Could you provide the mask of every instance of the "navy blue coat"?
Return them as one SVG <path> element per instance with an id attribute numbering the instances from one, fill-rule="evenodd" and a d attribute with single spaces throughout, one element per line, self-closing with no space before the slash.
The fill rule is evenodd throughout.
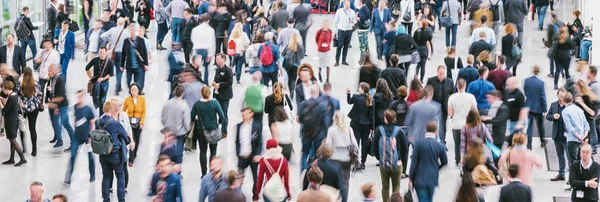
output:
<path id="1" fill-rule="evenodd" d="M 383 11 L 383 21 L 381 20 L 379 12 L 380 12 L 379 9 L 375 8 L 372 13 L 371 18 L 371 22 L 370 31 L 376 34 L 384 34 L 386 30 L 384 24 L 389 22 L 392 20 L 391 13 L 388 8 L 384 8 Z"/>
<path id="2" fill-rule="evenodd" d="M 438 186 L 439 178 L 439 169 L 446 165 L 448 161 L 446 152 L 444 146 L 434 138 L 427 137 L 420 141 L 416 142 L 412 156 L 412 160 L 409 174 L 411 182 L 415 188 L 434 188 Z"/>
<path id="3" fill-rule="evenodd" d="M 562 114 L 563 109 L 567 106 L 560 106 L 560 105 L 557 100 L 556 102 L 551 103 L 551 105 L 546 115 L 546 119 L 553 122 L 552 131 L 552 138 L 554 141 L 558 141 L 565 142 L 566 144 L 566 139 L 563 134 L 565 133 L 564 123 L 561 115 L 559 119 L 555 120 L 553 116 L 555 113 Z"/>
<path id="4" fill-rule="evenodd" d="M 251 141 L 252 151 L 250 155 L 250 159 L 257 155 L 262 155 L 262 149 L 263 145 L 262 140 L 262 132 L 263 130 L 262 121 L 256 120 L 255 119 L 252 123 L 252 128 Z M 236 125 L 236 130 L 237 130 L 235 143 L 236 149 L 236 156 L 239 156 L 240 146 L 240 133 L 239 135 L 240 128 L 242 123 L 240 123 Z"/>
<path id="5" fill-rule="evenodd" d="M 64 49 L 65 47 L 64 54 L 67 56 L 71 59 L 74 59 L 75 57 L 75 40 L 73 31 L 67 30 L 67 33 L 65 39 L 64 38 L 65 42 Z M 59 36 L 61 32 L 61 29 L 55 29 L 54 34 L 54 38 L 55 40 L 59 40 Z"/>
<path id="6" fill-rule="evenodd" d="M 526 79 L 525 78 L 524 88 L 526 99 L 525 106 L 529 108 L 530 112 L 537 113 L 543 113 L 547 111 L 546 97 L 545 94 L 544 82 L 535 76 L 532 76 Z"/>
<path id="7" fill-rule="evenodd" d="M 25 68 L 26 66 L 26 61 L 25 56 L 22 51 L 21 47 L 15 44 L 14 43 L 12 63 L 12 66 L 19 75 L 23 72 L 21 70 Z M 0 47 L 0 65 L 1 63 L 5 63 L 8 61 L 7 58 L 7 45 Z"/>

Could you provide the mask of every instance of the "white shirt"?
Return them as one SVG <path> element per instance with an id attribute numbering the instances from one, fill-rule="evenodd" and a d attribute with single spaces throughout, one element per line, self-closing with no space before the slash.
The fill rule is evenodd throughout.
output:
<path id="1" fill-rule="evenodd" d="M 45 51 L 47 50 L 43 49 L 42 50 L 38 52 L 35 58 L 36 59 L 41 59 L 41 63 L 39 67 L 39 78 L 42 79 L 48 79 L 48 69 L 51 64 L 54 64 L 59 65 L 60 63 L 60 56 L 59 52 L 54 49 L 49 50 L 51 51 Z"/>
<path id="2" fill-rule="evenodd" d="M 99 30 L 93 30 L 90 35 L 89 38 L 88 52 L 98 52 L 99 48 L 99 41 L 101 29 L 97 29 Z"/>
<path id="3" fill-rule="evenodd" d="M 310 87 L 312 85 L 308 84 L 302 83 L 303 87 L 304 97 L 305 100 L 307 100 L 311 98 L 311 94 Z"/>
<path id="4" fill-rule="evenodd" d="M 352 30 L 352 26 L 357 22 L 356 15 L 355 11 L 349 8 L 350 9 L 339 8 L 336 13 L 334 22 L 336 26 L 336 29 L 347 31 Z"/>
<path id="5" fill-rule="evenodd" d="M 293 134 L 291 133 L 294 133 L 293 126 L 292 122 L 289 120 L 285 120 L 287 121 L 280 122 L 276 122 L 274 123 L 278 133 L 277 138 L 278 143 L 281 144 L 292 144 L 293 140 Z"/>
<path id="6" fill-rule="evenodd" d="M 65 50 L 65 47 L 66 35 L 68 32 L 69 31 L 65 31 L 63 34 L 62 29 L 60 33 L 59 32 L 58 43 L 58 48 L 57 48 L 60 54 L 63 54 Z"/>
<path id="7" fill-rule="evenodd" d="M 13 65 L 14 49 L 15 46 L 14 43 L 12 47 L 7 45 L 6 60 L 6 64 L 8 68 L 14 68 Z"/>
<path id="8" fill-rule="evenodd" d="M 467 116 L 469 112 L 473 106 L 477 107 L 477 103 L 475 98 L 472 94 L 464 92 L 458 92 L 451 95 L 448 100 L 448 106 L 451 106 L 453 110 L 452 123 L 452 129 L 461 129 L 465 126 Z"/>
<path id="9" fill-rule="evenodd" d="M 239 156 L 245 156 L 249 155 L 252 151 L 251 141 L 252 139 L 252 127 L 253 121 L 248 122 L 250 123 L 242 123 L 238 132 L 239 132 L 240 151 L 238 153 Z"/>
<path id="10" fill-rule="evenodd" d="M 486 35 L 485 41 L 490 44 L 493 45 L 497 44 L 496 43 L 495 33 L 492 29 L 485 26 L 481 26 L 483 27 L 476 28 L 472 33 L 470 43 L 473 43 L 479 40 L 480 40 L 479 35 L 479 33 L 483 31 L 484 33 L 485 31 Z"/>
<path id="11" fill-rule="evenodd" d="M 216 41 L 215 37 L 215 33 L 214 28 L 210 27 L 208 23 L 203 23 L 192 29 L 191 38 L 193 44 L 193 48 L 194 50 L 201 49 L 207 49 L 208 51 L 208 56 L 211 56 L 215 54 Z"/>

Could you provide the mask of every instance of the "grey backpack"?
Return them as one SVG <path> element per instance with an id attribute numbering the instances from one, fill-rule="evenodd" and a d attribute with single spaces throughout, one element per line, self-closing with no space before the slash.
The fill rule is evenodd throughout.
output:
<path id="1" fill-rule="evenodd" d="M 110 120 L 102 124 L 99 124 L 97 128 L 94 130 L 90 132 L 91 145 L 93 153 L 95 153 L 101 155 L 107 155 L 111 153 L 113 148 L 113 141 L 111 134 L 105 129 L 112 120 Z"/>

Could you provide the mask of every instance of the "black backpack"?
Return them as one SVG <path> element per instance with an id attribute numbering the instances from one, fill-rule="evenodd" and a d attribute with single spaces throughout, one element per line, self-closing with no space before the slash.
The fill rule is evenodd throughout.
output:
<path id="1" fill-rule="evenodd" d="M 18 17 L 16 22 L 15 25 L 15 31 L 16 35 L 19 40 L 23 40 L 25 39 L 31 34 L 31 30 L 29 29 L 24 21 L 24 16 L 19 16 L 21 17 Z"/>
<path id="2" fill-rule="evenodd" d="M 320 102 L 316 100 L 309 101 L 305 101 L 306 103 L 301 112 L 303 115 L 300 120 L 303 126 L 302 127 L 303 135 L 311 137 L 315 136 L 322 130 L 324 121 L 323 118 L 323 114 L 327 111 L 317 111 L 320 104 Z"/>
<path id="3" fill-rule="evenodd" d="M 489 10 L 492 12 L 493 16 L 491 21 L 494 22 L 500 20 L 500 13 L 499 4 L 500 0 L 497 1 L 496 4 L 492 4 L 491 0 L 489 0 L 490 6 Z"/>

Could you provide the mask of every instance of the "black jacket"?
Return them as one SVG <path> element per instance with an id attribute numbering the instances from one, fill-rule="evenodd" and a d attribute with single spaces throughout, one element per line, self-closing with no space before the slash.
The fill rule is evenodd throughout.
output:
<path id="1" fill-rule="evenodd" d="M 19 15 L 23 18 L 23 21 L 27 27 L 30 31 L 31 34 L 28 36 L 32 39 L 35 39 L 33 32 L 33 30 L 38 30 L 38 28 L 37 26 L 33 26 L 33 25 L 30 18 L 27 16 L 23 14 Z"/>
<path id="2" fill-rule="evenodd" d="M 371 23 L 369 23 L 365 22 L 371 19 L 371 9 L 365 6 L 364 6 L 360 8 L 358 12 L 358 16 L 359 16 L 357 24 L 357 28 L 363 30 L 369 29 Z"/>
<path id="3" fill-rule="evenodd" d="M 136 57 L 138 61 L 139 68 L 143 68 L 148 65 L 148 58 L 146 46 L 144 38 L 138 37 L 136 37 L 136 46 L 135 48 L 139 54 L 139 56 L 135 53 L 131 54 L 130 48 L 132 44 L 131 38 L 124 40 L 123 46 L 122 49 L 122 58 L 120 66 L 126 68 L 131 68 L 132 64 L 132 60 L 131 59 L 132 57 Z"/>
<path id="4" fill-rule="evenodd" d="M 413 53 L 412 52 L 416 51 L 418 47 L 416 43 L 413 38 L 409 35 L 405 34 L 400 34 L 402 35 L 395 35 L 394 40 L 393 49 L 391 50 L 391 54 L 396 54 L 401 56 L 404 55 L 410 55 Z"/>
<path id="5" fill-rule="evenodd" d="M 389 87 L 389 88 L 394 96 L 395 97 L 397 93 L 397 89 L 402 85 L 407 86 L 407 80 L 405 72 L 401 69 L 396 67 L 388 67 L 381 72 L 380 78 L 383 78 L 387 83 Z M 372 88 L 375 86 L 371 86 Z"/>
<path id="6" fill-rule="evenodd" d="M 339 164 L 336 162 L 332 160 L 317 159 L 316 162 L 317 166 L 321 171 L 323 174 L 322 185 L 326 185 L 330 186 L 339 190 L 343 189 L 344 187 L 342 184 L 342 175 L 341 177 L 342 170 Z M 307 190 L 309 183 L 308 179 L 308 175 L 304 175 L 303 186 L 303 190 Z"/>
<path id="7" fill-rule="evenodd" d="M 476 59 L 480 53 L 486 50 L 491 52 L 489 53 L 491 53 L 494 48 L 494 46 L 490 44 L 483 40 L 479 40 L 477 41 L 472 43 L 469 49 L 469 54 L 473 55 Z"/>
<path id="8" fill-rule="evenodd" d="M 485 122 L 491 124 L 492 124 L 492 128 L 491 135 L 495 144 L 502 144 L 505 140 L 506 134 L 506 130 L 507 122 L 510 117 L 510 112 L 508 106 L 504 103 L 500 105 L 500 106 L 494 117 L 490 117 L 493 119 Z"/>
<path id="9" fill-rule="evenodd" d="M 251 143 L 252 151 L 249 158 L 252 158 L 257 155 L 262 155 L 262 149 L 263 145 L 262 140 L 262 136 L 263 126 L 262 121 L 256 120 L 255 119 L 252 123 L 251 138 Z M 236 125 L 236 129 L 237 129 L 235 144 L 236 148 L 236 155 L 239 156 L 240 146 L 240 133 L 239 133 L 241 125 L 243 124 L 243 122 Z"/>
<path id="10" fill-rule="evenodd" d="M 180 36 L 182 43 L 186 43 L 191 44 L 191 35 L 192 29 L 196 27 L 198 24 L 197 20 L 193 17 L 192 16 L 189 20 L 185 20 L 185 18 L 179 25 L 179 30 L 181 30 L 180 35 Z"/>
<path id="11" fill-rule="evenodd" d="M 560 106 L 560 105 L 557 100 L 556 102 L 551 103 L 550 107 L 546 115 L 546 119 L 553 122 L 552 131 L 552 136 L 551 136 L 554 141 L 558 141 L 566 143 L 566 137 L 564 137 L 565 130 L 564 123 L 562 117 L 562 112 L 566 106 Z M 559 114 L 561 115 L 559 119 L 554 119 L 554 114 Z"/>
<path id="12" fill-rule="evenodd" d="M 373 99 L 373 106 L 375 114 L 374 113 L 375 121 L 375 126 L 379 126 L 385 124 L 384 119 L 384 111 L 389 108 L 389 106 L 392 101 L 392 100 L 387 101 L 384 96 L 382 92 L 378 92 L 374 94 Z"/>
<path id="13" fill-rule="evenodd" d="M 275 109 L 277 106 L 284 107 L 284 102 L 287 102 L 287 104 L 291 112 L 293 110 L 293 106 L 292 102 L 290 98 L 287 94 L 284 94 L 281 102 L 277 104 L 276 104 L 274 100 L 275 98 L 273 94 L 270 95 L 266 97 L 265 96 L 264 107 L 264 113 L 268 114 L 269 123 L 268 121 L 270 127 L 272 125 L 271 124 L 275 122 L 274 115 L 275 117 Z"/>
<path id="14" fill-rule="evenodd" d="M 378 81 L 380 75 L 380 71 L 376 66 L 372 65 L 373 66 L 363 66 L 360 68 L 359 77 L 359 83 L 364 82 L 369 84 L 370 88 L 374 88 L 376 87 L 377 79 Z"/>
<path id="15" fill-rule="evenodd" d="M 531 188 L 527 185 L 526 185 L 519 181 L 514 181 L 509 184 L 501 188 L 499 202 L 532 202 L 532 193 Z"/>
<path id="16" fill-rule="evenodd" d="M 225 65 L 222 69 L 217 67 L 213 81 L 216 83 L 220 84 L 220 86 L 217 94 L 214 94 L 214 98 L 224 100 L 228 100 L 232 98 L 233 96 L 232 83 L 233 85 L 233 74 L 231 69 Z"/>
<path id="17" fill-rule="evenodd" d="M 405 132 L 401 129 L 399 129 L 398 132 L 395 137 L 396 139 L 397 146 L 396 148 L 398 152 L 400 159 L 404 163 L 408 162 L 407 160 L 409 148 L 408 147 L 408 143 Z M 380 159 L 379 152 L 379 139 L 380 139 L 382 135 L 380 131 L 379 127 L 383 127 L 385 132 L 388 134 L 392 133 L 394 128 L 399 126 L 389 124 L 387 125 L 383 125 L 376 128 L 375 128 L 374 132 L 373 143 L 371 149 L 371 154 L 375 154 L 373 155 L 377 158 L 375 159 Z"/>
<path id="18" fill-rule="evenodd" d="M 47 8 L 46 9 L 46 18 L 47 32 L 51 34 L 53 34 L 53 32 L 56 27 L 57 10 L 56 9 L 52 4 L 48 4 Z"/>
<path id="19" fill-rule="evenodd" d="M 426 84 L 432 86 L 434 90 L 433 99 L 435 101 L 441 104 L 442 108 L 442 113 L 443 115 L 447 114 L 448 110 L 448 101 L 449 97 L 454 91 L 454 85 L 452 79 L 448 78 L 444 78 L 444 80 L 440 82 L 436 75 L 435 76 L 428 79 Z"/>
<path id="20" fill-rule="evenodd" d="M 367 106 L 366 103 L 366 96 L 361 94 L 355 94 L 352 96 L 349 94 L 347 94 L 347 103 L 353 105 L 348 115 L 348 116 L 351 120 L 353 124 L 354 123 L 365 125 L 369 125 L 371 129 L 372 128 L 373 128 L 374 121 L 373 116 L 373 111 L 372 113 L 373 107 L 371 106 Z"/>
<path id="21" fill-rule="evenodd" d="M 66 14 L 62 12 L 58 12 L 57 14 L 56 21 L 56 29 L 60 29 L 62 25 L 62 22 L 65 20 L 69 20 L 68 14 L 67 16 Z"/>
<path id="22" fill-rule="evenodd" d="M 19 46 L 15 44 L 13 50 L 12 66 L 19 75 L 23 72 L 21 70 L 25 68 L 26 64 L 25 55 L 23 55 L 20 46 Z M 5 45 L 1 47 L 0 48 L 0 64 L 3 63 L 7 63 L 7 46 Z"/>
<path id="23" fill-rule="evenodd" d="M 214 27 L 213 27 L 215 31 L 215 35 L 218 37 L 224 37 L 226 32 L 228 31 L 229 26 L 231 19 L 231 14 L 227 13 L 220 13 L 222 14 L 216 13 L 214 19 L 212 19 L 210 20 L 214 22 Z"/>
<path id="24" fill-rule="evenodd" d="M 598 189 L 589 188 L 585 186 L 585 181 L 600 177 L 600 166 L 597 162 L 593 161 L 589 169 L 585 170 L 582 168 L 581 161 L 577 161 L 571 165 L 569 171 L 569 179 L 570 185 L 573 189 L 572 191 L 571 198 L 573 202 L 579 202 L 598 201 L 599 199 L 598 193 Z M 584 193 L 583 199 L 577 198 L 576 195 L 577 191 L 583 191 Z"/>

